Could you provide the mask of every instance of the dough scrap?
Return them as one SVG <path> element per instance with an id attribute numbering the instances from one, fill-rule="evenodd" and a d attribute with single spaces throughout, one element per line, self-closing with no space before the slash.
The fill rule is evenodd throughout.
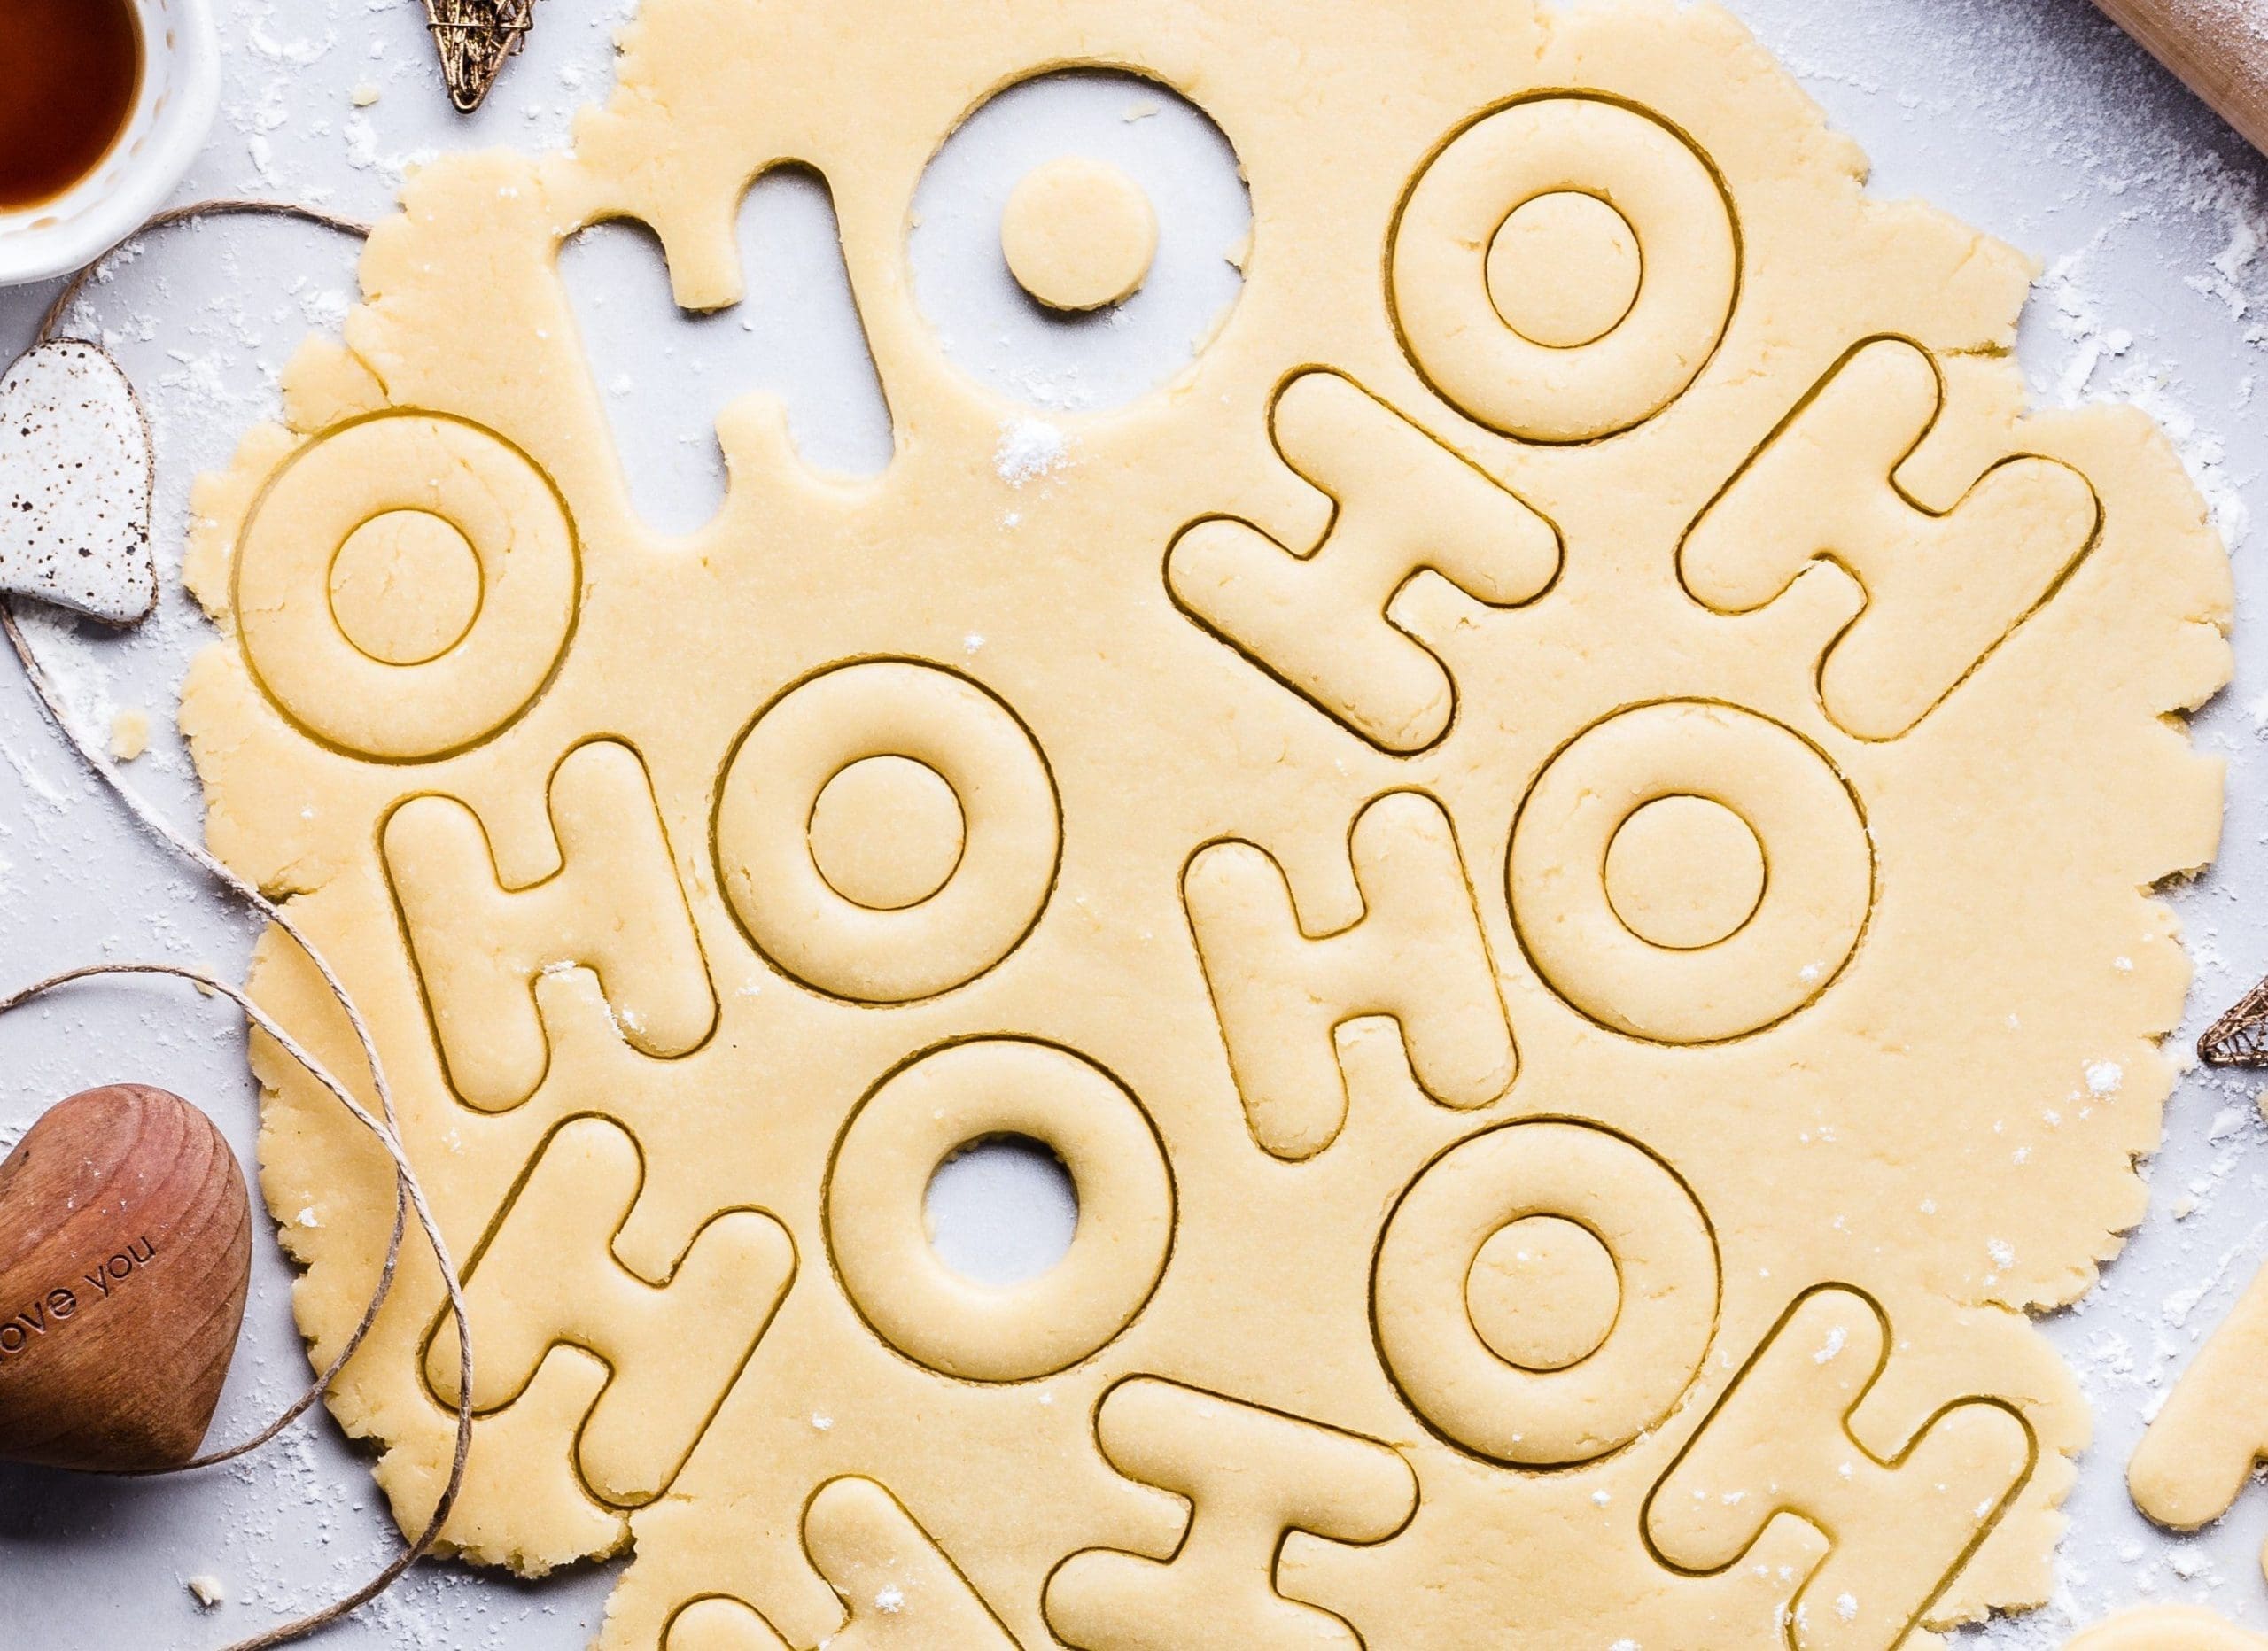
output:
<path id="1" fill-rule="evenodd" d="M 2154 884 L 2213 855 L 2222 776 L 2169 719 L 2227 679 L 2227 560 L 2167 442 L 2132 408 L 2027 413 L 2010 347 L 2031 266 L 1927 206 L 1866 197 L 1861 157 L 1730 18 L 1707 4 L 1293 6 L 1246 0 L 877 0 L 864 7 L 648 0 L 610 104 L 580 117 L 571 152 L 451 156 L 420 171 L 365 254 L 362 304 L 287 374 L 287 414 L 199 489 L 190 583 L 223 628 L 183 696 L 215 850 L 293 906 L 349 979 L 390 1059 L 408 1142 L 470 1277 L 481 1415 L 454 1547 L 531 1571 L 635 1543 L 601 1642 L 610 1651 L 913 1647 L 1542 1644 L 1885 1648 L 2045 1594 L 2085 1406 L 2023 1308 L 2074 1299 L 2145 1207 L 2132 1159 L 2155 1144 L 2188 966 Z M 1060 415 L 1064 461 L 1013 487 L 994 461 L 1008 406 L 953 370 L 912 302 L 904 248 L 909 201 L 942 136 L 995 89 L 1067 63 L 1132 67 L 1201 104 L 1251 179 L 1256 255 L 1239 304 L 1177 382 L 1113 413 Z M 617 215 L 654 228 L 682 304 L 735 302 L 734 204 L 750 175 L 786 159 L 823 173 L 897 435 L 889 469 L 858 484 L 812 472 L 759 396 L 719 419 L 732 486 L 706 529 L 665 539 L 636 518 L 553 263 L 565 236 Z M 263 1044 L 265 1190 L 307 1273 L 294 1299 L 319 1362 L 358 1319 L 384 1244 L 387 1170 L 321 1094 Z M 919 1200 L 934 1159 L 1000 1131 L 1045 1139 L 1084 1182 L 1084 1222 L 1057 1272 L 984 1291 L 925 1260 Z M 418 1256 L 330 1401 L 409 1527 L 438 1494 L 451 1447 L 438 1281 Z M 485 593 L 470 628 L 424 664 L 377 660 L 335 627 L 330 553 L 383 512 L 438 515 L 462 536 Z M 1598 321 L 1567 294 L 1491 292 L 1495 233 L 1528 199 L 1604 195 L 1639 249 L 1639 290 L 1595 339 L 1554 345 Z M 1617 1311 L 1522 1316 L 1505 1298 L 1536 1217 L 1584 1228 L 1612 1262 L 1554 1251 Z M 353 1053 L 309 969 L 269 935 L 254 989 L 343 1071 Z M 1557 209 L 1581 256 L 1495 258 L 1503 280 L 1594 279 L 1613 225 Z M 400 653 L 447 635 L 454 585 L 394 629 L 353 621 Z M 508 1275 L 540 1254 L 573 1259 L 539 1289 Z M 1673 887 L 1688 844 L 1709 888 Z"/>
<path id="2" fill-rule="evenodd" d="M 2179 1606 L 2140 1608 L 2123 1614 L 2084 1632 L 2068 1642 L 2064 1651 L 2258 1651 L 2268 1645 L 2268 1637 L 2238 1628 L 2205 1608 Z"/>
<path id="3" fill-rule="evenodd" d="M 2129 1492 L 2140 1512 L 2162 1525 L 2184 1531 L 2201 1528 L 2227 1513 L 2249 1482 L 2257 1461 L 2268 1454 L 2268 1268 L 2259 1272 L 2181 1376 L 2136 1447 L 2128 1465 Z M 2260 1562 L 2268 1575 L 2268 1545 L 2264 1544 Z"/>
<path id="4" fill-rule="evenodd" d="M 1147 275 L 1158 244 L 1156 212 L 1138 184 L 1117 168 L 1091 157 L 1069 155 L 1044 163 L 1022 177 L 1008 197 L 1001 223 L 1001 249 L 1012 275 L 1030 297 L 1051 310 L 1088 312 L 1122 302 L 1139 288 Z"/>

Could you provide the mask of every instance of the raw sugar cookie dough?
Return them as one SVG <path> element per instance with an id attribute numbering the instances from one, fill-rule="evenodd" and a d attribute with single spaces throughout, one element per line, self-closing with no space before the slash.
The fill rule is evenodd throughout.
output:
<path id="1" fill-rule="evenodd" d="M 2154 883 L 2213 855 L 2221 777 L 2171 719 L 2225 679 L 2226 559 L 2168 445 L 2130 407 L 2028 414 L 2010 345 L 2031 265 L 1923 205 L 1869 199 L 1860 156 L 1726 14 L 1705 4 L 1291 6 L 1242 0 L 821 5 L 651 0 L 571 153 L 449 157 L 421 170 L 366 252 L 363 305 L 290 370 L 286 415 L 201 488 L 191 583 L 223 627 L 184 696 L 216 850 L 293 908 L 346 973 L 391 1062 L 407 1142 L 466 1269 L 479 1422 L 454 1547 L 529 1572 L 635 1545 L 602 1639 L 609 1651 L 1521 1646 L 1885 1648 L 2043 1597 L 2086 1408 L 2023 1309 L 2075 1299 L 2145 1206 L 2132 1160 L 2155 1143 L 2187 968 Z M 1247 289 L 1182 378 L 1110 414 L 1059 415 L 1060 461 L 1004 477 L 1002 436 L 1028 415 L 952 368 L 911 299 L 905 242 L 915 186 L 954 124 L 1029 74 L 1084 63 L 1134 71 L 1192 98 L 1235 143 L 1255 214 Z M 758 395 L 718 420 L 732 487 L 707 528 L 672 538 L 637 518 L 553 263 L 563 238 L 613 216 L 652 226 L 685 305 L 735 303 L 734 205 L 752 174 L 786 161 L 821 171 L 896 433 L 890 467 L 855 484 L 810 469 Z M 266 1047 L 265 1189 L 308 1274 L 295 1301 L 320 1361 L 358 1319 L 386 1239 L 386 1166 Z M 431 1266 L 416 1258 L 332 1400 L 412 1528 L 444 1482 L 461 1371 Z M 920 1198 L 937 1161 L 1002 1133 L 1042 1142 L 1078 1184 L 1079 1226 L 1059 1267 L 1007 1289 L 969 1283 L 928 1251 Z M 270 938 L 255 989 L 346 1071 L 353 1055 L 307 967 Z"/>
<path id="2" fill-rule="evenodd" d="M 1142 284 L 1154 255 L 1159 234 L 1154 209 L 1138 183 L 1110 164 L 1083 156 L 1066 156 L 1044 163 L 1020 180 L 1006 201 L 1001 222 L 1001 250 L 1013 277 L 1031 298 L 1050 309 L 1070 312 L 1090 311 L 1123 301 Z"/>
<path id="3" fill-rule="evenodd" d="M 2064 1651 L 2259 1651 L 2268 1645 L 2268 1638 L 2235 1627 L 2210 1611 L 2192 1607 L 2163 1607 L 2126 1612 L 2077 1636 L 2068 1642 Z"/>

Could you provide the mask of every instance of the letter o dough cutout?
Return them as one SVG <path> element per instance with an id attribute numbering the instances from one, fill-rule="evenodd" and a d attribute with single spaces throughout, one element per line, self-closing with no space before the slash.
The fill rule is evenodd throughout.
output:
<path id="1" fill-rule="evenodd" d="M 234 608 L 252 673 L 280 710 L 311 735 L 362 757 L 401 762 L 436 758 L 486 740 L 513 721 L 537 696 L 566 647 L 575 617 L 580 577 L 571 517 L 548 479 L 524 453 L 492 432 L 462 420 L 423 413 L 369 417 L 315 438 L 293 456 L 259 500 L 237 544 Z M 439 651 L 415 663 L 396 663 L 367 651 L 377 616 L 359 604 L 343 616 L 335 606 L 334 570 L 343 550 L 354 556 L 381 524 L 400 539 L 463 544 L 478 562 L 478 592 L 469 622 L 446 621 L 432 638 Z M 447 587 L 410 593 L 454 608 L 464 599 L 452 580 Z"/>
<path id="2" fill-rule="evenodd" d="M 1048 1043 L 997 1037 L 952 1044 L 920 1056 L 884 1080 L 854 1113 L 837 1148 L 827 1184 L 825 1224 L 838 1276 L 863 1320 L 889 1345 L 926 1368 L 968 1380 L 1012 1383 L 1052 1375 L 1085 1359 L 1116 1337 L 1143 1309 L 1162 1274 L 1171 1245 L 1176 1197 L 1162 1148 L 1146 1113 L 1117 1080 L 1083 1057 Z M 1071 1245 L 1053 1268 L 1008 1288 L 974 1283 L 950 1270 L 929 1242 L 924 1213 L 928 1186 L 939 1163 L 975 1140 L 1014 1134 L 1041 1141 L 1060 1158 L 1076 1186 L 1079 1210 Z"/>
<path id="3" fill-rule="evenodd" d="M 1551 95 L 1516 103 L 1483 116 L 1455 135 L 1428 164 L 1406 198 L 1392 234 L 1389 290 L 1397 329 L 1419 372 L 1439 393 L 1473 420 L 1504 434 L 1535 442 L 1581 442 L 1619 432 L 1654 416 L 1691 384 L 1724 335 L 1739 287 L 1739 249 L 1731 205 L 1713 172 L 1684 138 L 1658 120 L 1597 97 Z M 1523 243 L 1539 215 L 1520 210 L 1541 198 L 1572 194 L 1590 197 L 1612 210 L 1608 215 L 1553 209 L 1541 221 L 1565 230 L 1577 256 L 1557 261 L 1498 241 L 1509 223 Z M 1589 309 L 1574 290 L 1594 283 L 1617 296 L 1596 336 L 1568 345 L 1565 317 Z M 1637 291 L 1626 303 L 1627 256 L 1594 219 L 1617 217 L 1637 243 Z M 1508 290 L 1508 272 L 1550 272 L 1555 288 L 1529 295 Z M 1515 325 L 1526 311 L 1546 322 L 1526 337 Z"/>
<path id="4" fill-rule="evenodd" d="M 715 837 L 721 888 L 753 943 L 773 965 L 810 987 L 839 998 L 877 1004 L 913 1002 L 966 983 L 1008 956 L 1039 917 L 1053 881 L 1061 838 L 1057 798 L 1046 765 L 1030 736 L 1007 707 L 975 684 L 937 665 L 885 659 L 840 666 L 803 681 L 759 714 L 728 761 L 718 796 Z M 830 882 L 812 834 L 821 799 L 838 775 L 878 756 L 907 758 L 941 778 L 959 805 L 960 842 L 940 862 L 950 868 L 935 891 L 908 904 L 863 905 Z"/>
<path id="5" fill-rule="evenodd" d="M 1873 899 L 1873 852 L 1855 795 L 1816 747 L 1783 726 L 1753 713 L 1713 702 L 1674 701 L 1624 710 L 1586 730 L 1552 758 L 1522 804 L 1512 832 L 1506 874 L 1516 932 L 1538 971 L 1562 999 L 1592 1019 L 1633 1036 L 1677 1045 L 1738 1038 L 1787 1018 L 1824 992 L 1856 950 Z M 1705 945 L 1666 945 L 1630 927 L 1610 888 L 1610 862 L 1625 824 L 1662 799 L 1699 799 L 1738 817 L 1762 851 L 1762 888 L 1732 931 Z M 1691 810 L 1695 821 L 1720 818 L 1714 810 Z M 1746 875 L 1744 859 L 1729 874 Z"/>
<path id="6" fill-rule="evenodd" d="M 1149 271 L 1159 238 L 1155 211 L 1139 185 L 1114 166 L 1083 156 L 1065 156 L 1043 164 L 1019 181 L 1004 208 L 1000 232 L 1003 256 L 1015 282 L 1037 302 L 1057 311 L 1084 312 L 1122 302 L 1139 288 Z"/>
<path id="7" fill-rule="evenodd" d="M 1698 1370 L 1713 1334 L 1719 1300 L 1719 1266 L 1713 1236 L 1693 1195 L 1666 1165 L 1622 1137 L 1593 1125 L 1549 1119 L 1505 1125 L 1453 1146 L 1418 1176 L 1394 1207 L 1381 1241 L 1372 1278 L 1372 1307 L 1379 1347 L 1393 1378 L 1418 1413 L 1450 1441 L 1493 1461 L 1532 1468 L 1589 1462 L 1620 1447 L 1669 1414 Z M 1499 1231 L 1537 1216 L 1557 1217 L 1587 1229 L 1612 1260 L 1619 1298 L 1601 1304 L 1612 1326 L 1594 1346 L 1557 1368 L 1541 1369 L 1511 1363 L 1473 1323 L 1467 1289 L 1476 1262 Z"/>

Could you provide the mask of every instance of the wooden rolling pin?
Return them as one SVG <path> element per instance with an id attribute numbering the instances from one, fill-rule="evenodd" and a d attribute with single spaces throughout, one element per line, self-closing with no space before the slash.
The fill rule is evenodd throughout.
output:
<path id="1" fill-rule="evenodd" d="M 2268 153 L 2268 0 L 2097 0 L 2097 4 L 2255 146 Z"/>

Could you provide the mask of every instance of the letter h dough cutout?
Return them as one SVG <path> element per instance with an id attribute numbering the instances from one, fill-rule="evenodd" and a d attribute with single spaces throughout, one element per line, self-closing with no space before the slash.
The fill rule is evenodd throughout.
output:
<path id="1" fill-rule="evenodd" d="M 2268 1455 L 2268 1268 L 2262 1269 L 2184 1373 L 2136 1449 L 2127 1469 L 2130 1492 L 2138 1508 L 2155 1523 L 2179 1530 L 2195 1530 L 2226 1513 L 2243 1489 L 2256 1461 Z M 2268 1572 L 2268 1546 L 2264 1546 L 2262 1564 Z"/>
<path id="2" fill-rule="evenodd" d="M 1911 1438 L 1879 1453 L 1862 1440 L 1864 1400 L 1887 1365 L 1892 1347 L 1887 1321 L 1871 1299 L 1843 1286 L 1816 1286 L 1792 1305 L 1649 1495 L 1643 1515 L 1645 1538 L 1664 1562 L 1685 1574 L 1718 1574 L 1740 1560 L 1783 1513 L 1807 1521 L 1825 1536 L 1830 1549 L 1798 1590 L 1790 1608 L 1786 1643 L 1796 1651 L 1888 1651 L 1906 1639 L 2029 1478 L 2037 1448 L 2028 1423 L 2000 1400 L 1967 1398 L 1945 1404 Z"/>
<path id="3" fill-rule="evenodd" d="M 1016 1641 L 936 1542 L 884 1486 L 869 1478 L 847 1475 L 823 1484 L 805 1507 L 804 1544 L 812 1565 L 841 1601 L 846 1614 L 843 1625 L 817 1641 L 822 1651 L 1017 1651 Z M 712 1594 L 680 1608 L 664 1632 L 662 1651 L 790 1651 L 790 1644 L 761 1614 L 736 1598 Z"/>
<path id="4" fill-rule="evenodd" d="M 506 889 L 480 819 L 460 801 L 433 794 L 412 797 L 389 815 L 381 833 L 384 860 L 449 1081 L 462 1100 L 484 1112 L 506 1112 L 524 1103 L 541 1084 L 549 1063 L 549 1045 L 532 987 L 539 974 L 579 965 L 595 970 L 618 1027 L 632 1046 L 659 1058 L 683 1056 L 704 1043 L 716 1021 L 717 1004 L 643 763 L 628 745 L 599 739 L 571 750 L 552 775 L 549 800 L 559 857 L 555 871 L 531 885 Z"/>
<path id="5" fill-rule="evenodd" d="M 1822 703 L 1836 725 L 1856 738 L 1881 741 L 1906 734 L 2051 596 L 2098 539 L 2102 509 L 2089 481 L 2062 461 L 2019 453 L 1993 463 L 1948 509 L 1934 510 L 1906 492 L 1897 476 L 1938 420 L 1946 395 L 1935 358 L 1908 339 L 1878 337 L 1854 348 L 1798 404 L 1697 520 L 1679 549 L 1679 573 L 1690 595 L 1720 613 L 1746 613 L 1774 601 L 1814 561 L 1834 562 L 1864 588 L 1864 608 L 1824 649 L 1817 680 Z"/>
<path id="6" fill-rule="evenodd" d="M 1067 1645 L 1091 1651 L 1361 1651 L 1362 1638 L 1340 1617 L 1280 1593 L 1276 1570 L 1287 1532 L 1302 1532 L 1333 1542 L 1371 1546 L 1396 1535 L 1416 1514 L 1417 1478 L 1405 1459 L 1385 1444 L 1158 1377 L 1138 1376 L 1109 1390 L 1097 1408 L 1097 1430 L 1104 1454 L 1126 1477 L 1184 1498 L 1191 1509 L 1184 1535 L 1169 1558 L 1159 1559 L 1109 1549 L 1085 1549 L 1066 1559 L 1047 1581 L 1045 1607 L 1048 1623 Z"/>
<path id="7" fill-rule="evenodd" d="M 579 1471 L 594 1496 L 618 1508 L 642 1505 L 666 1490 L 766 1329 L 797 1269 L 794 1245 L 785 1229 L 766 1212 L 729 1209 L 708 1220 L 665 1279 L 649 1282 L 622 1266 L 610 1246 L 641 1197 L 645 1170 L 636 1142 L 614 1120 L 588 1114 L 567 1121 L 548 1138 L 466 1271 L 465 1291 L 477 1353 L 472 1400 L 477 1410 L 493 1413 L 518 1400 L 550 1350 L 565 1343 L 602 1358 L 613 1373 L 573 1439 Z M 446 1308 L 428 1337 L 424 1372 L 434 1396 L 448 1407 L 459 1402 L 461 1368 L 453 1317 Z"/>
<path id="8" fill-rule="evenodd" d="M 1201 520 L 1182 530 L 1168 553 L 1167 579 L 1174 598 L 1193 618 L 1332 717 L 1385 750 L 1405 756 L 1431 747 L 1449 731 L 1457 699 L 1455 686 L 1441 660 L 1388 616 L 1394 599 L 1419 571 L 1434 571 L 1476 601 L 1495 607 L 1519 607 L 1542 596 L 1557 577 L 1563 553 L 1556 526 L 1487 474 L 1345 376 L 1319 369 L 1298 375 L 1280 388 L 1270 411 L 1271 432 L 1285 462 L 1335 502 L 1322 544 L 1298 553 L 1248 523 L 1222 516 Z"/>
<path id="9" fill-rule="evenodd" d="M 1505 1092 L 1518 1070 L 1515 1047 L 1451 822 L 1438 803 L 1422 794 L 1395 791 L 1371 802 L 1354 820 L 1349 849 L 1365 915 L 1336 933 L 1312 936 L 1301 925 L 1282 866 L 1256 845 L 1236 841 L 1211 844 L 1193 857 L 1183 879 L 1187 911 L 1251 1133 L 1262 1148 L 1278 1159 L 1304 1159 L 1325 1149 L 1342 1129 L 1349 1101 L 1334 1042 L 1338 1026 L 1365 1015 L 1386 1014 L 1397 1020 L 1416 1081 L 1438 1104 L 1460 1110 L 1484 1106 Z"/>

